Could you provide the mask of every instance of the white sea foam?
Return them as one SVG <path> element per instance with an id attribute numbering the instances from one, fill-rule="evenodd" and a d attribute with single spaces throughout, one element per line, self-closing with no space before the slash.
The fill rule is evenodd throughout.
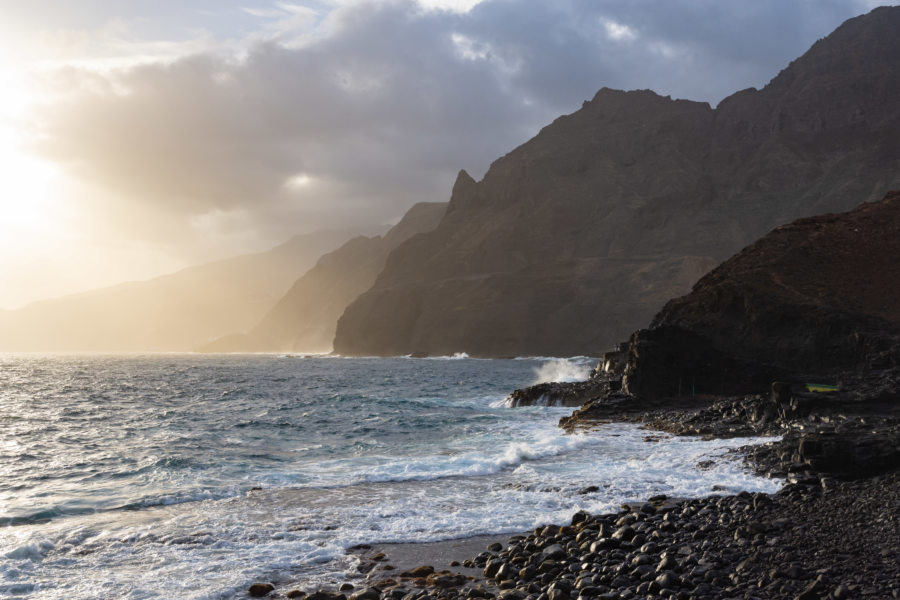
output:
<path id="1" fill-rule="evenodd" d="M 591 435 L 564 436 L 536 423 L 517 440 L 509 440 L 492 450 L 489 439 L 470 441 L 485 447 L 420 460 L 403 473 L 398 460 L 357 474 L 357 484 L 312 488 L 274 488 L 246 493 L 236 497 L 128 512 L 87 515 L 49 525 L 39 534 L 11 527 L 0 535 L 0 545 L 8 541 L 7 536 L 21 532 L 19 541 L 5 557 L 4 576 L 23 589 L 40 590 L 40 597 L 50 599 L 114 596 L 136 598 L 178 597 L 191 599 L 228 597 L 258 579 L 286 581 L 297 577 L 298 570 L 314 580 L 309 585 L 337 580 L 350 565 L 343 549 L 356 543 L 430 541 L 470 535 L 523 531 L 545 523 L 567 521 L 577 509 L 599 512 L 615 510 L 619 503 L 661 493 L 677 496 L 705 496 L 715 489 L 776 491 L 778 483 L 748 475 L 728 450 L 755 440 L 742 439 L 706 441 L 661 435 L 658 441 L 644 441 L 646 432 L 632 425 L 610 425 Z M 597 485 L 598 491 L 583 495 L 576 492 L 587 485 Z M 697 469 L 697 462 L 711 460 L 714 465 L 704 470 Z M 65 577 L 76 563 L 80 577 Z M 511 436 L 511 431 L 498 431 L 499 437 Z"/>
<path id="2" fill-rule="evenodd" d="M 532 385 L 551 382 L 559 382 L 568 383 L 588 380 L 593 366 L 593 360 L 585 357 L 579 357 L 568 359 L 555 359 L 549 360 L 534 368 L 535 378 Z"/>
<path id="3" fill-rule="evenodd" d="M 645 441 L 646 432 L 632 425 L 609 425 L 591 434 L 565 435 L 555 424 L 570 409 L 539 407 L 508 409 L 497 405 L 502 395 L 531 381 L 533 362 L 455 360 L 432 362 L 406 360 L 360 361 L 296 360 L 245 357 L 112 359 L 51 364 L 4 407 L 20 426 L 33 420 L 30 433 L 16 438 L 30 449 L 0 463 L 0 496 L 9 515 L 29 524 L 0 528 L 0 594 L 52 600 L 118 597 L 141 599 L 176 597 L 190 600 L 242 596 L 250 582 L 264 580 L 312 589 L 320 582 L 339 581 L 354 570 L 344 548 L 359 543 L 439 540 L 480 534 L 519 532 L 543 523 L 567 521 L 578 508 L 603 513 L 623 502 L 661 493 L 677 496 L 704 496 L 716 489 L 773 491 L 778 484 L 747 474 L 727 450 L 753 440 L 704 441 L 664 436 Z M 73 384 L 63 396 L 49 374 Z M 569 363 L 591 365 L 591 359 L 570 359 Z M 715 463 L 708 469 L 697 469 L 699 461 Z M 586 486 L 597 486 L 595 493 L 579 494 Z M 54 460 L 20 459 L 43 454 Z M 23 373 L 31 372 L 32 363 L 22 363 Z M 43 405 L 43 418 L 33 417 Z"/>
<path id="4" fill-rule="evenodd" d="M 471 359 L 470 357 L 466 352 L 457 352 L 451 355 L 432 356 L 424 357 L 424 359 L 429 360 L 462 360 Z M 473 360 L 480 360 L 478 359 L 472 359 Z"/>
<path id="5" fill-rule="evenodd" d="M 525 441 L 508 442 L 491 452 L 480 450 L 473 450 L 449 457 L 430 457 L 412 461 L 393 462 L 376 468 L 362 478 L 367 482 L 385 482 L 424 481 L 452 477 L 493 475 L 517 466 L 525 462 L 565 454 L 600 442 L 600 438 L 588 434 L 564 435 L 560 429 L 554 427 L 554 431 L 537 430 Z"/>

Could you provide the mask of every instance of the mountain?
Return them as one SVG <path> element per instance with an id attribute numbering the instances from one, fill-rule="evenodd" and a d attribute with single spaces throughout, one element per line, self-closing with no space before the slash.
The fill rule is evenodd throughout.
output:
<path id="1" fill-rule="evenodd" d="M 612 352 L 608 352 L 587 381 L 538 385 L 513 392 L 507 401 L 513 405 L 562 403 L 581 407 L 559 424 L 568 429 L 588 427 L 613 419 L 639 422 L 671 433 L 720 437 L 759 436 L 778 437 L 778 442 L 753 449 L 746 456 L 756 469 L 779 475 L 849 478 L 895 471 L 900 464 L 900 271 L 900 191 L 891 191 L 880 201 L 863 204 L 851 211 L 800 219 L 779 227 L 729 259 L 700 280 L 689 294 L 668 302 L 647 329 L 638 330 Z"/>
<path id="2" fill-rule="evenodd" d="M 418 203 L 408 210 L 402 219 L 382 237 L 359 237 L 352 239 L 336 250 L 323 256 L 312 269 L 298 279 L 287 293 L 248 334 L 234 334 L 226 336 L 200 349 L 206 352 L 273 351 L 309 352 L 330 352 L 338 319 L 348 304 L 372 286 L 389 253 L 403 242 L 417 234 L 433 230 L 445 213 L 447 203 Z"/>
<path id="3" fill-rule="evenodd" d="M 900 367 L 900 262 L 900 191 L 893 191 L 879 202 L 867 203 L 850 212 L 802 219 L 778 228 L 728 260 L 700 280 L 688 295 L 668 302 L 647 329 L 633 334 L 625 374 L 625 388 L 634 393 L 668 395 L 676 388 L 674 372 L 690 373 L 699 392 L 718 392 L 723 374 L 717 371 L 724 360 L 753 366 L 752 372 L 764 374 L 763 385 L 780 375 L 803 373 L 823 378 L 858 369 L 864 372 Z M 745 386 L 738 393 L 760 392 L 768 387 L 741 382 L 741 370 L 732 368 L 728 385 Z"/>
<path id="4" fill-rule="evenodd" d="M 824 411 L 834 401 L 870 404 L 876 414 L 900 413 L 900 278 L 900 190 L 889 192 L 882 200 L 863 204 L 851 211 L 800 219 L 777 228 L 726 261 L 696 283 L 689 294 L 669 301 L 646 328 L 637 330 L 614 351 L 606 353 L 588 381 L 571 384 L 543 384 L 514 392 L 513 402 L 522 405 L 551 400 L 586 407 L 580 414 L 608 415 L 626 406 L 640 410 L 681 406 L 688 402 L 707 406 L 711 398 L 728 398 L 720 407 L 728 408 L 736 397 L 747 395 L 752 405 L 766 406 L 768 390 L 777 406 L 794 396 L 792 411 L 813 406 Z M 808 396 L 806 387 L 811 381 L 818 392 L 840 392 L 835 395 Z"/>
<path id="5" fill-rule="evenodd" d="M 576 113 L 558 118 L 529 141 L 493 163 L 481 182 L 460 171 L 445 218 L 433 232 L 413 239 L 395 249 L 372 288 L 348 306 L 336 329 L 335 352 L 351 355 L 449 354 L 460 351 L 480 356 L 599 354 L 649 321 L 668 299 L 686 293 L 697 279 L 727 257 L 776 226 L 803 216 L 849 209 L 861 200 L 876 200 L 900 181 L 900 7 L 887 7 L 848 21 L 789 65 L 761 90 L 745 89 L 725 99 L 714 109 L 705 103 L 662 97 L 650 91 L 617 91 L 603 88 Z"/>
<path id="6" fill-rule="evenodd" d="M 351 236 L 349 232 L 323 231 L 297 236 L 266 252 L 240 256 L 186 269 L 149 280 L 124 283 L 115 286 L 33 303 L 20 309 L 0 312 L 0 351 L 66 351 L 70 352 L 177 351 L 189 350 L 236 328 L 252 326 L 321 255 L 336 248 Z"/>

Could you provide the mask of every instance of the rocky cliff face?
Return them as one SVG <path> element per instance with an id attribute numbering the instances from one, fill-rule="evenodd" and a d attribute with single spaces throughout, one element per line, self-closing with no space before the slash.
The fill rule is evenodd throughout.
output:
<path id="1" fill-rule="evenodd" d="M 485 356 L 599 354 L 651 319 L 668 298 L 679 296 L 713 266 L 775 226 L 806 215 L 848 209 L 863 199 L 876 200 L 900 181 L 900 8 L 881 8 L 847 22 L 790 65 L 761 90 L 744 90 L 722 101 L 719 106 L 662 97 L 650 91 L 625 92 L 603 89 L 578 112 L 557 119 L 531 140 L 495 162 L 480 183 L 460 172 L 445 219 L 435 231 L 411 240 L 394 250 L 373 287 L 350 305 L 339 322 L 334 349 L 341 354 L 447 354 L 459 351 Z"/>
<path id="2" fill-rule="evenodd" d="M 560 424 L 569 428 L 610 420 L 636 420 L 674 433 L 717 436 L 758 435 L 782 436 L 780 442 L 752 450 L 752 461 L 771 475 L 805 477 L 812 471 L 845 478 L 900 469 L 900 305 L 897 300 L 900 289 L 900 192 L 894 191 L 878 202 L 864 204 L 853 211 L 804 219 L 779 227 L 702 278 L 688 295 L 668 302 L 648 329 L 637 330 L 616 352 L 608 353 L 587 382 L 521 389 L 510 396 L 517 405 L 581 399 L 584 405 Z"/>
<path id="3" fill-rule="evenodd" d="M 636 332 L 630 340 L 624 382 L 625 390 L 637 394 L 674 396 L 678 378 L 691 383 L 702 393 L 737 393 L 764 392 L 773 378 L 806 373 L 813 377 L 833 377 L 849 371 L 871 372 L 900 367 L 900 290 L 900 192 L 890 192 L 881 202 L 867 203 L 850 212 L 802 219 L 778 228 L 727 261 L 699 281 L 689 295 L 670 301 L 646 330 Z"/>
<path id="4" fill-rule="evenodd" d="M 389 253 L 407 239 L 435 228 L 446 211 L 447 203 L 419 203 L 410 208 L 401 221 L 383 236 L 354 238 L 336 250 L 323 256 L 313 268 L 297 280 L 287 293 L 248 334 L 232 334 L 205 346 L 200 350 L 210 352 L 273 351 L 309 352 L 330 352 L 338 319 L 348 304 L 371 286 L 382 269 Z"/>

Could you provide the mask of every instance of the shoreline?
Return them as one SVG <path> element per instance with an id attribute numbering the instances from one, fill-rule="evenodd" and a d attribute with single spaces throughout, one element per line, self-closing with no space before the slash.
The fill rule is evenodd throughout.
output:
<path id="1" fill-rule="evenodd" d="M 348 574 L 344 588 L 306 590 L 280 585 L 266 597 L 305 598 L 309 600 L 399 600 L 494 598 L 501 600 L 586 600 L 614 598 L 743 599 L 845 600 L 851 598 L 900 599 L 900 472 L 894 458 L 897 423 L 891 418 L 873 423 L 871 416 L 814 414 L 754 423 L 741 403 L 759 404 L 759 398 L 722 399 L 666 410 L 632 406 L 623 415 L 621 403 L 610 406 L 623 422 L 642 423 L 646 430 L 714 438 L 779 433 L 782 441 L 740 448 L 746 466 L 758 474 L 786 483 L 777 493 L 742 493 L 673 500 L 661 495 L 608 514 L 576 513 L 570 523 L 543 526 L 531 532 L 468 537 L 438 542 L 375 544 L 347 552 L 359 556 L 363 574 Z M 835 420 L 839 434 L 856 440 L 848 463 L 844 446 L 829 448 L 803 441 L 835 435 Z M 847 472 L 862 459 L 886 450 L 888 463 L 876 462 L 872 471 Z M 590 418 L 579 417 L 576 429 L 604 423 L 604 408 L 595 404 Z M 571 418 L 560 425 L 575 425 Z M 861 447 L 870 454 L 857 455 Z"/>
<path id="2" fill-rule="evenodd" d="M 606 514 L 574 513 L 572 523 L 542 526 L 531 532 L 483 536 L 436 542 L 373 545 L 357 549 L 363 564 L 373 565 L 368 573 L 348 580 L 353 588 L 311 591 L 283 585 L 266 596 L 319 600 L 419 600 L 427 598 L 496 598 L 506 600 L 588 600 L 594 598 L 758 599 L 781 598 L 797 599 L 900 598 L 900 578 L 896 577 L 900 556 L 900 470 L 855 480 L 839 481 L 825 477 L 790 483 L 774 494 L 742 492 L 732 495 L 673 501 L 662 496 Z"/>
<path id="3" fill-rule="evenodd" d="M 494 598 L 501 600 L 573 600 L 659 598 L 682 600 L 744 599 L 843 600 L 851 598 L 900 599 L 900 408 L 882 392 L 899 380 L 893 372 L 872 382 L 872 375 L 861 377 L 851 389 L 819 394 L 774 381 L 769 395 L 703 396 L 677 399 L 647 398 L 611 389 L 609 378 L 601 374 L 579 384 L 544 384 L 516 392 L 521 400 L 544 397 L 549 390 L 565 395 L 573 388 L 594 390 L 593 398 L 558 423 L 568 433 L 613 422 L 640 424 L 652 438 L 654 432 L 718 439 L 741 437 L 780 437 L 777 441 L 737 448 L 748 470 L 785 484 L 772 494 L 743 492 L 675 500 L 660 495 L 607 514 L 575 513 L 570 523 L 550 524 L 520 535 L 462 538 L 445 542 L 371 545 L 359 553 L 364 577 L 347 576 L 348 584 L 325 590 L 273 590 L 273 595 L 310 600 L 402 600 Z"/>

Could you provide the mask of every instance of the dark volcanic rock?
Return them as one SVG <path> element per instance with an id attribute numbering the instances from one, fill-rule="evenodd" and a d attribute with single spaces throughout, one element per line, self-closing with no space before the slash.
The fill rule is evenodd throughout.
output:
<path id="1" fill-rule="evenodd" d="M 451 354 L 458 351 L 484 356 L 597 354 L 646 324 L 668 299 L 682 295 L 713 266 L 774 227 L 802 216 L 848 209 L 900 185 L 900 7 L 886 7 L 848 21 L 790 65 L 761 90 L 745 90 L 723 100 L 715 109 L 704 103 L 668 99 L 647 91 L 621 92 L 602 88 L 581 110 L 556 120 L 531 140 L 494 162 L 480 183 L 460 172 L 445 218 L 435 230 L 406 242 L 392 253 L 373 287 L 348 306 L 337 327 L 335 351 L 356 355 Z"/>
<path id="2" fill-rule="evenodd" d="M 306 596 L 306 600 L 346 600 L 346 596 L 344 594 L 325 591 L 323 590 L 318 590 L 313 592 Z"/>
<path id="3" fill-rule="evenodd" d="M 253 583 L 248 589 L 248 594 L 252 597 L 262 597 L 266 596 L 270 593 L 275 589 L 273 585 L 268 583 Z"/>
<path id="4" fill-rule="evenodd" d="M 900 393 L 900 281 L 900 192 L 890 192 L 879 202 L 863 204 L 851 212 L 803 219 L 777 229 L 722 264 L 696 284 L 690 294 L 669 302 L 647 329 L 639 330 L 615 352 L 607 354 L 588 382 L 514 391 L 510 398 L 528 399 L 540 394 L 544 402 L 553 403 L 557 397 L 590 398 L 575 418 L 605 420 L 665 409 L 706 407 L 716 398 L 733 398 L 694 418 L 691 427 L 706 433 L 723 434 L 699 426 L 703 418 L 725 422 L 759 433 L 768 426 L 804 419 L 813 414 L 859 413 L 896 414 Z M 809 393 L 806 387 L 820 382 L 835 388 L 831 393 Z M 735 400 L 741 393 L 757 396 Z"/>
<path id="5" fill-rule="evenodd" d="M 422 565 L 401 573 L 398 575 L 402 578 L 423 578 L 427 577 L 435 572 L 434 566 L 429 565 Z"/>
<path id="6" fill-rule="evenodd" d="M 722 436 L 770 434 L 784 436 L 778 444 L 747 451 L 759 471 L 802 479 L 800 472 L 841 477 L 886 472 L 900 467 L 900 302 L 900 204 L 900 192 L 890 192 L 882 201 L 864 204 L 850 212 L 803 219 L 779 228 L 730 259 L 698 282 L 691 293 L 668 303 L 648 329 L 638 331 L 617 352 L 608 354 L 586 385 L 599 393 L 560 424 L 567 428 L 613 420 L 640 421 L 671 433 Z M 615 383 L 616 390 L 603 391 L 605 383 Z M 555 393 L 565 394 L 565 385 L 559 384 Z"/>
<path id="7" fill-rule="evenodd" d="M 709 340 L 689 329 L 662 325 L 654 328 L 641 330 L 634 333 L 627 345 L 628 355 L 622 374 L 622 387 L 627 393 L 645 396 L 678 397 L 715 394 L 725 396 L 766 389 L 773 380 L 786 378 L 788 371 L 776 363 L 770 363 L 768 354 L 762 362 L 739 358 L 710 344 Z"/>
<path id="8" fill-rule="evenodd" d="M 900 262 L 900 192 L 892 192 L 879 202 L 864 204 L 850 212 L 803 219 L 779 228 L 737 254 L 698 282 L 691 293 L 668 303 L 647 329 L 632 335 L 622 386 L 632 394 L 674 396 L 680 380 L 700 393 L 720 395 L 764 391 L 771 380 L 805 373 L 826 379 L 859 369 L 869 371 L 900 367 Z"/>
<path id="9" fill-rule="evenodd" d="M 549 534 L 542 527 L 523 539 L 514 540 L 494 559 L 501 562 L 516 561 L 528 564 L 547 564 L 539 545 L 547 544 L 565 551 L 554 551 L 554 565 L 566 565 L 563 569 L 552 567 L 539 579 L 521 579 L 513 583 L 498 576 L 492 577 L 508 589 L 500 597 L 572 600 L 578 598 L 761 598 L 772 599 L 823 598 L 893 598 L 900 594 L 895 568 L 900 557 L 900 518 L 896 509 L 900 500 L 900 474 L 895 472 L 880 477 L 825 485 L 826 481 L 813 478 L 806 484 L 790 484 L 774 495 L 744 492 L 731 496 L 718 496 L 659 505 L 653 514 L 627 508 L 614 515 L 582 515 L 572 527 L 560 528 Z M 597 546 L 603 528 L 615 522 L 655 539 L 642 545 Z"/>
<path id="10" fill-rule="evenodd" d="M 507 405 L 512 407 L 527 406 L 558 406 L 575 407 L 580 406 L 589 400 L 609 391 L 608 382 L 595 378 L 583 382 L 567 383 L 550 382 L 538 384 L 527 388 L 516 390 L 506 399 Z"/>

